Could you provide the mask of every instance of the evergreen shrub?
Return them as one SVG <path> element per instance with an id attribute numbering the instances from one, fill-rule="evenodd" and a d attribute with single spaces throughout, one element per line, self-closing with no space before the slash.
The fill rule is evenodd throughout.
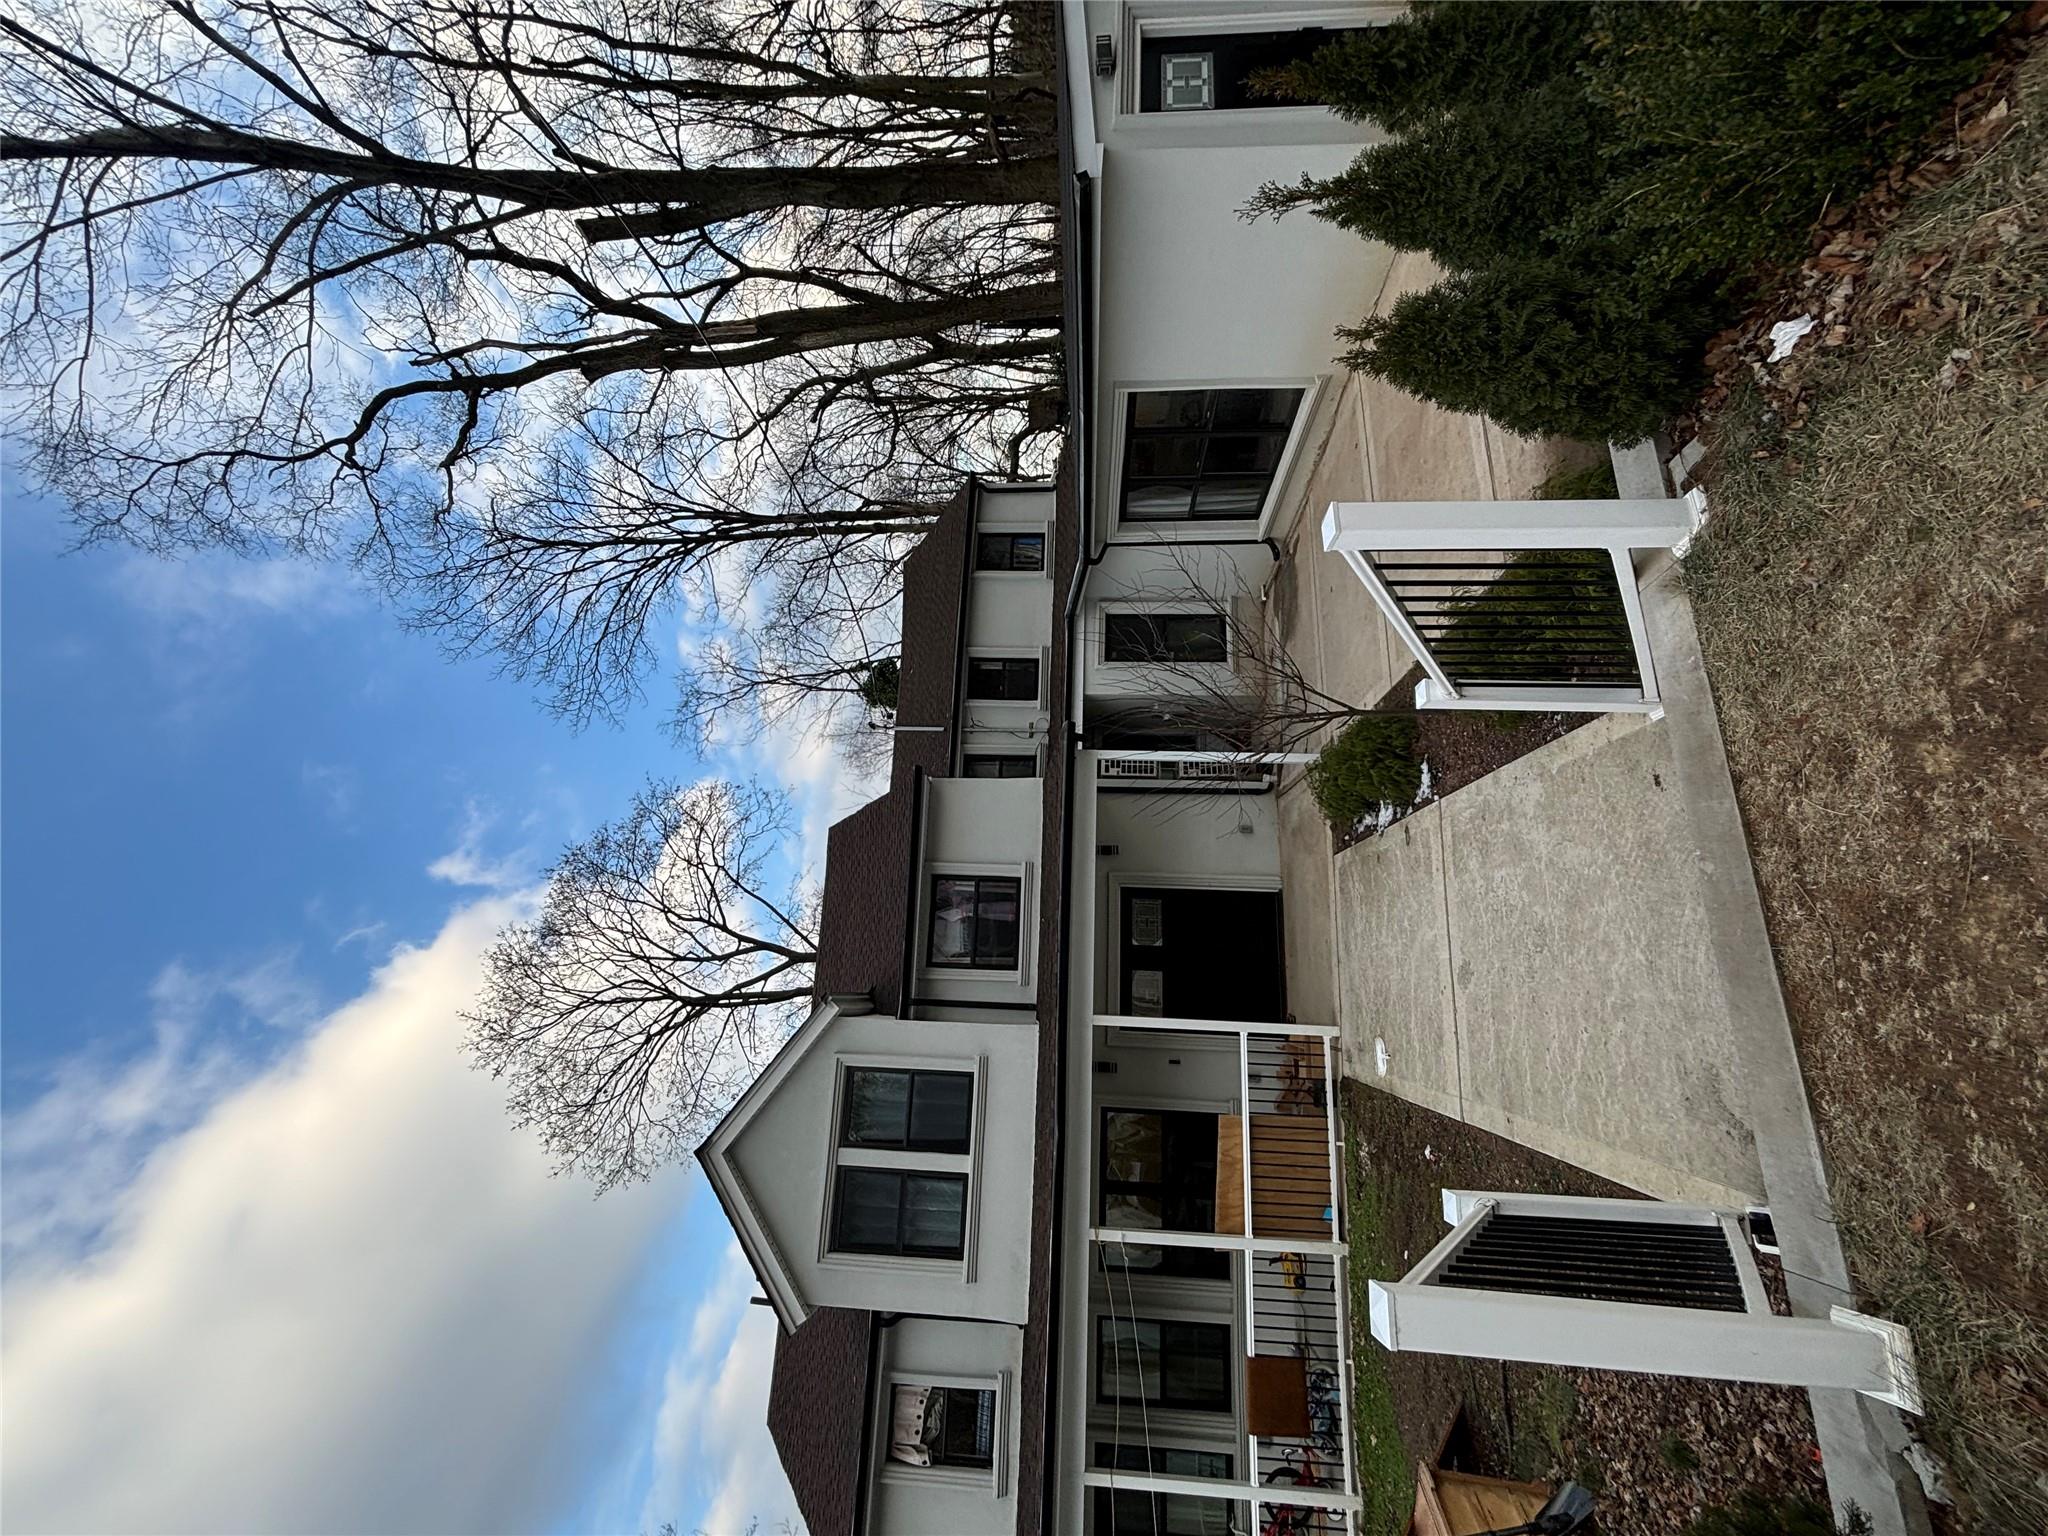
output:
<path id="1" fill-rule="evenodd" d="M 1524 99 L 1480 104 L 1433 120 L 1407 135 L 1365 150 L 1351 166 L 1329 178 L 1264 190 L 1253 199 L 1254 211 L 1278 213 L 1303 205 L 1347 230 L 1406 251 L 1427 251 L 1444 267 L 1466 270 L 1515 255 L 1556 254 L 1572 225 L 1585 220 L 1584 202 L 1594 184 L 1588 169 L 1602 163 L 1595 118 L 1570 82 L 1553 82 Z"/>
<path id="2" fill-rule="evenodd" d="M 1421 0 L 1388 25 L 1349 29 L 1306 61 L 1254 78 L 1274 96 L 1329 104 L 1339 115 L 1355 121 L 1372 120 L 1392 132 L 1409 132 L 1447 112 L 1478 104 L 1511 103 L 1532 90 L 1571 73 L 1585 55 L 1595 6 L 1579 0 L 1500 0 L 1478 5 L 1461 0 Z"/>
<path id="3" fill-rule="evenodd" d="M 1510 258 L 1470 273 L 1452 274 L 1431 288 L 1404 295 L 1385 316 L 1375 316 L 1338 334 L 1352 344 L 1343 362 L 1454 411 L 1484 414 L 1514 433 L 1634 442 L 1646 437 L 1687 401 L 1699 385 L 1699 305 L 1674 296 L 1662 306 L 1646 306 L 1630 276 L 1606 266 L 1558 258 Z"/>
<path id="4" fill-rule="evenodd" d="M 1262 190 L 1250 212 L 1311 208 L 1322 218 L 1402 249 L 1428 251 L 1452 276 L 1349 332 L 1350 364 L 1451 409 L 1484 413 L 1513 431 L 1638 441 L 1692 396 L 1705 337 L 1731 319 L 1767 264 L 1796 256 L 1829 205 L 1849 201 L 1938 119 L 1944 104 L 1981 74 L 1991 35 L 2016 12 L 2014 3 L 1745 0 L 1653 5 L 1628 3 L 1482 4 L 1425 0 L 1392 25 L 1351 31 L 1273 80 L 1294 98 L 1326 101 L 1344 117 L 1376 120 L 1401 137 L 1367 149 L 1345 173 Z"/>
<path id="5" fill-rule="evenodd" d="M 1411 715 L 1371 713 L 1354 718 L 1336 738 L 1326 746 L 1307 770 L 1308 783 L 1319 809 L 1333 827 L 1344 828 L 1382 804 L 1411 805 L 1421 788 L 1421 765 L 1415 756 L 1417 725 Z"/>
<path id="6" fill-rule="evenodd" d="M 892 712 L 897 708 L 900 690 L 900 661 L 895 658 L 884 658 L 871 666 L 858 687 L 862 701 L 872 709 Z"/>

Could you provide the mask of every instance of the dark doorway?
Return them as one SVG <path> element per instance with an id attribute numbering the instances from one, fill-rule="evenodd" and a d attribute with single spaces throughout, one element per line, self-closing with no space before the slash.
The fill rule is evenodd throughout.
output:
<path id="1" fill-rule="evenodd" d="M 1121 1012 L 1131 1016 L 1281 1022 L 1285 1017 L 1280 892 L 1183 887 L 1125 887 L 1122 892 L 1120 919 Z"/>

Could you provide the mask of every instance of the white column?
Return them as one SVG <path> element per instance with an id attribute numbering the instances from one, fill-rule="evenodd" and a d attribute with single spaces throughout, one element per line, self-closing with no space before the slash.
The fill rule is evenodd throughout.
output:
<path id="1" fill-rule="evenodd" d="M 1909 1333 L 1896 1325 L 1838 1307 L 1829 1321 L 1475 1290 L 1439 1285 L 1373 1281 L 1369 1283 L 1372 1334 L 1388 1350 L 1436 1353 L 1567 1366 L 1858 1391 L 1913 1413 L 1921 1409 Z"/>

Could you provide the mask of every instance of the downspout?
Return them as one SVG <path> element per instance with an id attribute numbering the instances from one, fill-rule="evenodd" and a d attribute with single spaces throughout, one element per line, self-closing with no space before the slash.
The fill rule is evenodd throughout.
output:
<path id="1" fill-rule="evenodd" d="M 1076 629 L 1088 576 L 1107 551 L 1094 548 L 1092 415 L 1095 305 L 1089 283 L 1094 230 L 1094 204 L 1087 172 L 1074 171 L 1076 238 L 1080 269 L 1070 278 L 1080 289 L 1077 365 L 1069 379 L 1070 402 L 1069 441 L 1079 449 L 1074 472 L 1074 498 L 1079 521 L 1076 565 L 1062 621 L 1066 629 L 1066 658 L 1071 676 L 1064 744 L 1065 766 L 1062 788 L 1059 958 L 1053 1105 L 1053 1149 L 1046 1354 L 1051 1399 L 1046 1406 L 1048 1446 L 1043 1461 L 1040 1529 L 1056 1529 L 1051 1520 L 1058 1503 L 1059 1453 L 1052 1437 L 1059 1415 L 1065 1202 L 1066 1126 L 1065 1100 L 1070 1024 L 1071 897 L 1074 862 L 1071 839 L 1083 711 L 1081 654 Z"/>

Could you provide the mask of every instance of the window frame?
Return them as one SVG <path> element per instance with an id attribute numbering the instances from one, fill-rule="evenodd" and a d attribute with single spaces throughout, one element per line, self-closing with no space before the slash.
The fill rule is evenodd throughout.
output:
<path id="1" fill-rule="evenodd" d="M 1027 918 L 1024 875 L 1020 871 L 951 870 L 935 866 L 927 870 L 924 892 L 923 950 L 925 968 L 933 973 L 1013 976 L 1021 974 L 1027 938 Z M 938 909 L 937 885 L 941 881 L 972 882 L 975 890 L 973 922 L 976 930 L 970 940 L 970 949 L 978 951 L 981 887 L 984 882 L 1005 884 L 1013 888 L 1016 913 L 1016 954 L 1007 962 L 984 962 L 971 956 L 967 961 L 937 959 L 932 928 Z"/>
<path id="2" fill-rule="evenodd" d="M 1197 609 L 1191 606 L 1105 602 L 1098 606 L 1098 660 L 1102 666 L 1171 667 L 1211 666 L 1229 668 L 1236 662 L 1237 654 L 1228 614 L 1216 607 Z M 1222 656 L 1214 659 L 1177 659 L 1161 656 L 1117 656 L 1112 651 L 1112 631 L 1118 619 L 1145 619 L 1156 623 L 1174 620 L 1214 621 L 1224 650 Z"/>
<path id="3" fill-rule="evenodd" d="M 1035 708 L 1043 704 L 1045 683 L 1045 659 L 1041 650 L 977 648 L 967 652 L 962 675 L 962 699 L 965 704 L 991 706 L 1018 705 Z M 973 693 L 976 663 L 999 663 L 1009 667 L 1028 663 L 1032 669 L 1033 691 L 1029 696 L 992 696 Z"/>
<path id="4" fill-rule="evenodd" d="M 880 1371 L 880 1392 L 875 1405 L 875 1433 L 882 1442 L 881 1453 L 873 1458 L 879 1480 L 923 1487 L 941 1483 L 986 1494 L 993 1484 L 993 1496 L 1001 1500 L 1009 1494 L 1010 1416 L 1012 1409 L 1012 1374 L 1006 1370 L 987 1375 L 955 1375 L 925 1371 Z M 925 1468 L 890 1457 L 887 1448 L 893 1413 L 895 1392 L 898 1387 L 994 1392 L 995 1400 L 992 1466 L 984 1467 L 936 1463 Z"/>
<path id="5" fill-rule="evenodd" d="M 1110 505 L 1112 534 L 1141 531 L 1147 539 L 1224 540 L 1241 538 L 1246 528 L 1261 525 L 1272 516 L 1279 491 L 1286 486 L 1295 466 L 1307 426 L 1315 416 L 1323 390 L 1323 380 L 1313 376 L 1259 378 L 1156 379 L 1123 381 L 1113 389 L 1113 412 L 1109 417 L 1115 436 L 1110 476 L 1104 490 Z M 1176 436 L 1174 429 L 1149 429 L 1133 434 L 1133 399 L 1139 395 L 1182 392 L 1212 392 L 1232 390 L 1296 391 L 1300 394 L 1261 501 L 1256 510 L 1229 516 L 1196 516 L 1192 505 L 1199 488 L 1199 474 L 1193 481 L 1188 515 L 1171 517 L 1132 517 L 1124 512 L 1133 436 Z M 1215 114 L 1179 113 L 1162 115 L 1178 119 Z M 1152 480 L 1173 481 L 1174 476 L 1147 476 Z"/>
<path id="6" fill-rule="evenodd" d="M 1217 1476 L 1222 1479 L 1234 1479 L 1237 1462 L 1232 1450 L 1206 1446 L 1118 1443 L 1096 1439 L 1089 1462 L 1091 1469 L 1140 1472 L 1169 1476 Z M 1116 1529 L 1114 1510 L 1117 1499 L 1147 1500 L 1147 1532 L 1171 1531 L 1171 1501 L 1177 1498 L 1206 1497 L 1240 1508 L 1243 1501 L 1222 1493 L 1203 1496 L 1149 1493 L 1125 1489 L 1097 1488 L 1094 1503 L 1094 1530 L 1098 1536 L 1114 1536 Z M 1171 1456 L 1210 1457 L 1223 1463 L 1220 1473 L 1176 1471 L 1163 1462 Z"/>
<path id="7" fill-rule="evenodd" d="M 830 1116 L 823 1126 L 819 1153 L 823 1167 L 822 1197 L 819 1202 L 816 1260 L 825 1267 L 918 1272 L 977 1280 L 979 1204 L 987 1090 L 987 1059 L 985 1055 L 946 1057 L 855 1052 L 835 1058 Z M 955 1259 L 836 1248 L 839 1172 L 849 1168 L 892 1170 L 917 1174 L 958 1175 L 966 1179 L 963 1213 L 963 1254 Z M 858 1069 L 907 1070 L 962 1073 L 973 1077 L 968 1149 L 964 1154 L 840 1146 L 840 1129 L 845 1120 L 848 1074 Z"/>
<path id="8" fill-rule="evenodd" d="M 1095 1314 L 1094 1402 L 1112 1408 L 1121 1403 L 1124 1407 L 1222 1415 L 1235 1413 L 1239 1394 L 1231 1367 L 1236 1358 L 1232 1323 L 1209 1318 L 1194 1318 L 1148 1315 Z M 1168 1398 L 1165 1394 L 1166 1331 L 1175 1328 L 1203 1329 L 1222 1335 L 1222 1398 L 1220 1402 Z M 1160 1330 L 1158 1385 L 1160 1395 L 1155 1398 L 1122 1399 L 1108 1388 L 1108 1368 L 1111 1351 L 1104 1330 L 1126 1324 L 1134 1326 L 1150 1324 Z"/>
<path id="9" fill-rule="evenodd" d="M 838 1147 L 839 1151 L 894 1152 L 966 1157 L 973 1149 L 978 1083 L 973 1070 L 862 1064 L 842 1064 L 838 1100 Z M 910 1079 L 904 1102 L 904 1132 L 902 1142 L 894 1144 L 853 1140 L 853 1080 L 857 1074 L 901 1076 Z M 957 1078 L 963 1081 L 967 1087 L 966 1120 L 957 1142 L 918 1142 L 913 1133 L 919 1079 Z"/>
<path id="10" fill-rule="evenodd" d="M 972 570 L 975 575 L 1040 578 L 1048 577 L 1052 550 L 1052 541 L 1049 530 L 1042 524 L 1012 527 L 994 526 L 977 526 L 972 533 Z M 1034 568 L 1020 568 L 1014 565 L 989 565 L 982 562 L 982 539 L 1000 539 L 1008 541 L 1013 560 L 1016 541 L 1023 539 L 1035 539 L 1038 543 L 1040 564 Z"/>
<path id="11" fill-rule="evenodd" d="M 962 752 L 960 778 L 991 780 L 1031 779 L 1043 776 L 1037 752 L 1033 751 L 1019 753 L 1006 751 L 969 749 Z M 977 762 L 1022 765 L 1026 771 L 1011 773 L 976 773 L 968 771 L 968 764 Z"/>
<path id="12" fill-rule="evenodd" d="M 1108 1172 L 1110 1117 L 1115 1114 L 1161 1116 L 1161 1159 L 1165 1163 L 1170 1130 L 1165 1117 L 1181 1116 L 1212 1121 L 1209 1134 L 1214 1137 L 1227 1110 L 1146 1103 L 1101 1102 L 1096 1106 L 1095 1145 L 1096 1156 L 1095 1215 L 1101 1227 L 1115 1227 L 1108 1213 L 1108 1200 L 1112 1193 L 1140 1199 L 1156 1189 L 1161 1207 L 1162 1231 L 1214 1231 L 1212 1208 L 1210 1229 L 1164 1226 L 1169 1196 L 1175 1189 L 1171 1177 L 1155 1182 L 1112 1178 Z M 1161 1244 L 1156 1246 L 1162 1262 L 1139 1269 L 1133 1265 L 1132 1275 L 1214 1284 L 1231 1282 L 1234 1272 L 1229 1251 Z M 1213 1207 L 1213 1168 L 1211 1172 L 1211 1201 Z"/>
<path id="13" fill-rule="evenodd" d="M 1376 5 L 1365 11 L 1313 5 L 1259 7 L 1255 4 L 1216 12 L 1155 14 L 1145 0 L 1125 0 L 1118 39 L 1115 113 L 1129 123 L 1149 126 L 1177 120 L 1240 122 L 1249 119 L 1279 119 L 1291 125 L 1331 122 L 1336 116 L 1326 105 L 1310 104 L 1146 111 L 1142 106 L 1145 49 L 1148 41 L 1193 38 L 1240 32 L 1273 32 L 1321 27 L 1326 30 L 1347 30 L 1384 25 L 1399 18 L 1406 6 L 1399 4 Z"/>
<path id="14" fill-rule="evenodd" d="M 828 1224 L 830 1251 L 838 1255 L 869 1258 L 926 1260 L 954 1265 L 964 1260 L 967 1253 L 970 1210 L 967 1173 L 923 1167 L 881 1167 L 842 1160 L 835 1165 L 830 1194 Z M 905 1237 L 908 1183 L 915 1178 L 946 1182 L 959 1186 L 960 1225 L 957 1246 L 949 1249 L 911 1247 Z M 849 1175 L 874 1179 L 893 1178 L 897 1182 L 895 1246 L 858 1245 L 842 1237 L 842 1221 Z"/>

